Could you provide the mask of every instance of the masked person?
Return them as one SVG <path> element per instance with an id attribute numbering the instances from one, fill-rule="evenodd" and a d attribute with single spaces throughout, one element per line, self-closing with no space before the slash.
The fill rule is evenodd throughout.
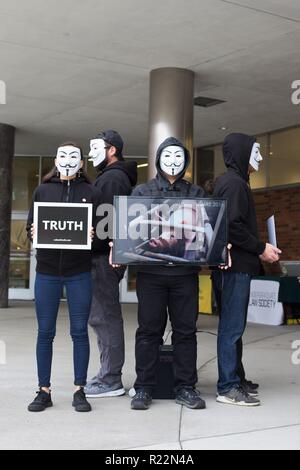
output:
<path id="1" fill-rule="evenodd" d="M 235 133 L 226 137 L 223 147 L 224 159 L 228 171 L 217 179 L 213 195 L 217 198 L 225 198 L 228 202 L 229 241 L 232 245 L 231 255 L 232 259 L 232 267 L 227 271 L 214 271 L 212 277 L 220 314 L 218 342 L 218 355 L 219 377 L 217 402 L 242 406 L 260 406 L 260 401 L 256 398 L 259 385 L 247 380 L 242 362 L 243 347 L 242 338 L 246 327 L 248 306 L 250 294 L 250 285 L 252 276 L 259 275 L 261 270 L 261 261 L 272 263 L 278 261 L 281 251 L 272 245 L 261 242 L 259 238 L 254 200 L 249 183 L 250 174 L 255 171 L 259 171 L 260 164 L 263 159 L 260 153 L 260 144 L 256 142 L 254 138 L 247 135 Z"/>
<path id="2" fill-rule="evenodd" d="M 136 394 L 132 401 L 131 407 L 135 410 L 147 410 L 152 403 L 152 392 L 156 384 L 156 375 L 159 358 L 159 346 L 161 345 L 168 314 L 172 325 L 173 336 L 176 396 L 176 402 L 193 409 L 204 409 L 206 405 L 195 387 L 198 380 L 197 373 L 197 341 L 196 337 L 198 312 L 198 268 L 189 266 L 144 266 L 138 266 L 137 280 L 138 312 L 138 322 L 139 326 L 136 335 L 136 367 L 137 377 L 135 385 Z M 157 176 L 149 182 L 138 187 L 133 192 L 133 196 L 141 196 L 164 197 L 168 199 L 174 197 L 181 197 L 202 198 L 205 191 L 183 179 L 190 161 L 189 151 L 176 139 L 172 137 L 164 141 L 158 149 L 156 158 Z"/>
<path id="3" fill-rule="evenodd" d="M 93 285 L 93 298 L 89 323 L 96 333 L 100 357 L 100 369 L 98 373 L 87 385 L 85 389 L 88 398 L 116 397 L 124 395 L 125 391 L 122 382 L 122 370 L 125 359 L 124 332 L 122 313 L 119 298 L 119 284 L 124 275 L 125 268 L 113 269 L 109 262 L 109 232 L 105 236 L 95 237 L 93 245 L 93 267 L 92 271 Z M 113 204 L 115 196 L 121 196 L 130 195 L 137 181 L 137 162 L 125 162 L 123 156 L 123 141 L 120 135 L 114 130 L 108 130 L 99 134 L 95 139 L 91 140 L 90 160 L 98 171 L 98 175 L 94 184 L 102 204 Z M 102 222 L 101 218 L 96 221 Z"/>
<path id="4" fill-rule="evenodd" d="M 87 250 L 38 249 L 35 288 L 35 302 L 38 325 L 37 358 L 39 385 L 39 391 L 36 398 L 29 406 L 28 411 L 33 412 L 40 412 L 53 406 L 50 389 L 51 385 L 51 374 L 53 350 L 53 343 L 56 333 L 56 325 L 59 307 L 63 289 L 66 288 L 71 328 L 71 332 L 74 348 L 75 393 L 73 399 L 73 406 L 77 412 L 91 412 L 91 407 L 86 398 L 84 391 L 86 383 L 90 352 L 88 333 L 88 324 L 92 295 L 91 266 L 91 252 Z M 54 169 L 44 178 L 43 183 L 35 191 L 31 208 L 29 213 L 27 227 L 28 236 L 32 240 L 36 227 L 33 226 L 34 214 L 34 202 L 92 203 L 96 209 L 98 204 L 96 192 L 85 173 L 83 169 L 83 154 L 81 148 L 73 143 L 65 143 L 58 149 Z"/>

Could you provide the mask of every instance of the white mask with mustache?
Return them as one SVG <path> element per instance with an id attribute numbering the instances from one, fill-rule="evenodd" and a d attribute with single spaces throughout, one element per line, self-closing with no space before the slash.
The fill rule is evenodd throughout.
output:
<path id="1" fill-rule="evenodd" d="M 80 149 L 72 146 L 66 146 L 58 148 L 56 159 L 56 166 L 60 174 L 66 177 L 71 177 L 77 174 L 81 167 L 82 166 L 81 161 L 81 154 Z"/>
<path id="2" fill-rule="evenodd" d="M 263 156 L 262 158 L 260 151 L 260 147 L 261 147 L 259 143 L 254 143 L 251 154 L 250 159 L 250 164 L 253 169 L 258 172 L 259 170 L 260 164 L 263 160 Z"/>
<path id="3" fill-rule="evenodd" d="M 107 146 L 104 140 L 102 139 L 94 139 L 90 141 L 90 150 L 89 157 L 91 158 L 88 160 L 92 162 L 94 167 L 98 167 L 100 165 L 105 161 L 106 157 L 106 152 Z"/>
<path id="4" fill-rule="evenodd" d="M 184 170 L 185 164 L 185 153 L 183 148 L 179 146 L 169 146 L 164 149 L 163 150 L 160 157 L 160 167 L 163 172 L 170 176 L 178 176 Z"/>

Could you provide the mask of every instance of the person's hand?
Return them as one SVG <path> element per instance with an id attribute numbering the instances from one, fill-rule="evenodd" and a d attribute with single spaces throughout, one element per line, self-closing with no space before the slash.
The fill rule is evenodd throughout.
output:
<path id="1" fill-rule="evenodd" d="M 114 269 L 122 267 L 120 266 L 122 265 L 114 264 L 113 265 L 112 256 L 113 242 L 110 242 L 109 244 L 110 248 L 109 261 L 110 267 L 111 265 Z"/>
<path id="2" fill-rule="evenodd" d="M 279 255 L 283 252 L 282 251 L 276 247 L 268 243 L 267 242 L 266 247 L 264 253 L 261 255 L 260 256 L 261 261 L 272 264 L 273 263 L 278 262 L 280 257 Z"/>
<path id="3" fill-rule="evenodd" d="M 90 231 L 90 237 L 93 242 L 95 235 L 95 229 L 92 227 Z"/>
<path id="4" fill-rule="evenodd" d="M 229 244 L 227 246 L 228 254 L 227 252 L 228 256 L 228 262 L 226 266 L 222 265 L 218 267 L 222 270 L 227 270 L 232 267 L 232 263 L 231 252 L 232 246 L 233 245 Z"/>
<path id="5" fill-rule="evenodd" d="M 31 237 L 33 240 L 35 233 L 35 227 L 33 223 L 31 226 Z"/>

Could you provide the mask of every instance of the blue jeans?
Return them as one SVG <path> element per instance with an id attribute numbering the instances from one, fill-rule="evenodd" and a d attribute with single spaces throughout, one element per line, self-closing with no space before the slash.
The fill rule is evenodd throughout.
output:
<path id="1" fill-rule="evenodd" d="M 88 324 L 92 295 L 91 273 L 88 272 L 70 277 L 60 277 L 41 274 L 37 273 L 35 285 L 35 289 L 36 309 L 38 324 L 37 359 L 39 382 L 39 387 L 51 387 L 51 374 L 53 351 L 53 343 L 56 333 L 56 327 L 58 312 L 64 286 L 66 288 L 71 328 L 71 335 L 74 347 L 74 358 L 75 386 L 86 386 L 87 375 L 90 353 L 90 349 L 88 333 Z"/>
<path id="2" fill-rule="evenodd" d="M 238 273 L 215 271 L 212 276 L 215 292 L 219 292 L 220 319 L 218 337 L 218 362 L 219 374 L 218 391 L 220 394 L 229 392 L 235 386 L 240 384 L 243 378 L 239 372 L 241 368 L 244 375 L 242 363 L 242 339 L 246 326 L 250 291 L 251 275 L 244 273 Z"/>

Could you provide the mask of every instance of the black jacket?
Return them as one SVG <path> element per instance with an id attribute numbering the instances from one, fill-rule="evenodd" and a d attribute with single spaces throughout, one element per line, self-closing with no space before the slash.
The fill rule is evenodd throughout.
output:
<path id="1" fill-rule="evenodd" d="M 225 139 L 223 147 L 224 159 L 228 171 L 217 179 L 213 197 L 228 199 L 229 242 L 233 245 L 231 253 L 233 265 L 230 271 L 258 275 L 261 270 L 261 265 L 259 257 L 265 250 L 265 244 L 261 242 L 259 238 L 255 206 L 253 197 L 249 183 L 249 176 L 248 172 L 251 153 L 255 139 L 244 134 L 231 134 Z"/>
<path id="2" fill-rule="evenodd" d="M 62 182 L 59 177 L 52 177 L 49 182 L 41 184 L 35 191 L 33 197 L 32 205 L 28 215 L 27 228 L 28 237 L 31 241 L 31 226 L 33 222 L 34 212 L 34 202 L 48 202 L 93 203 L 95 210 L 99 202 L 96 192 L 92 184 L 88 182 L 83 175 L 71 181 L 69 189 L 66 181 Z M 85 250 L 67 250 L 45 249 L 37 249 L 37 266 L 36 270 L 38 273 L 56 276 L 73 276 L 81 273 L 91 271 L 91 251 Z"/>
<path id="3" fill-rule="evenodd" d="M 134 196 L 142 196 L 163 197 L 167 198 L 176 197 L 181 197 L 202 198 L 206 196 L 203 189 L 183 179 L 190 162 L 190 158 L 188 150 L 175 138 L 172 137 L 165 140 L 158 149 L 156 159 L 157 176 L 148 182 L 137 187 L 132 194 Z M 163 149 L 172 145 L 179 146 L 183 148 L 185 152 L 185 166 L 181 174 L 179 174 L 175 183 L 171 184 L 165 176 L 160 167 L 160 157 Z M 185 275 L 199 272 L 199 268 L 195 267 L 179 266 L 138 266 L 138 271 L 142 272 L 158 274 L 159 275 Z"/>
<path id="4" fill-rule="evenodd" d="M 129 196 L 137 182 L 137 163 L 135 162 L 119 161 L 108 166 L 98 174 L 94 184 L 98 194 L 101 204 L 113 204 L 114 200 L 114 196 Z M 109 238 L 101 240 L 96 236 L 94 240 L 92 250 L 94 255 L 106 255 L 110 253 Z M 100 222 L 101 218 L 97 216 L 96 221 L 96 225 Z"/>

